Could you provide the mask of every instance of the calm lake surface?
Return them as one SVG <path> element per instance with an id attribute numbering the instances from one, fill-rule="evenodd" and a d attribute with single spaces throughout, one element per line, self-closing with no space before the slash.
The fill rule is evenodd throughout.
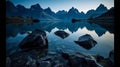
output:
<path id="1" fill-rule="evenodd" d="M 102 26 L 95 24 L 91 24 L 88 22 L 78 22 L 74 23 L 70 22 L 48 22 L 44 21 L 42 22 L 31 24 L 17 25 L 7 24 L 6 27 L 6 54 L 8 55 L 15 52 L 15 51 L 20 48 L 18 46 L 20 42 L 21 42 L 23 38 L 27 36 L 29 34 L 26 32 L 30 32 L 36 29 L 40 29 L 45 31 L 47 35 L 49 43 L 49 45 L 48 52 L 55 53 L 57 53 L 61 51 L 72 53 L 77 52 L 81 52 L 91 54 L 97 54 L 101 55 L 105 57 L 108 57 L 110 51 L 113 50 L 114 50 L 114 35 L 113 31 L 112 33 L 108 30 L 107 29 L 102 27 Z M 90 34 L 94 39 L 95 40 L 97 41 L 97 45 L 96 43 L 95 47 L 91 48 L 90 50 L 86 50 L 86 49 L 76 44 L 74 41 L 78 40 L 79 37 L 83 35 L 85 35 L 86 34 Z M 59 30 L 63 30 L 70 34 L 69 36 L 64 39 L 63 39 L 53 33 Z"/>

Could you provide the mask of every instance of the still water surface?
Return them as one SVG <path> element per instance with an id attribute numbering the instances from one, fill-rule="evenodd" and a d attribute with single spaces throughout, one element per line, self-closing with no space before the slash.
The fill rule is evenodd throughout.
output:
<path id="1" fill-rule="evenodd" d="M 30 32 L 36 29 L 40 29 L 45 31 L 47 35 L 49 43 L 48 53 L 49 52 L 53 53 L 57 53 L 61 51 L 62 51 L 70 53 L 78 52 L 82 52 L 90 54 L 97 54 L 101 55 L 105 57 L 108 57 L 110 51 L 114 49 L 114 33 L 110 33 L 109 30 L 107 30 L 99 25 L 95 24 L 91 24 L 87 22 L 78 22 L 74 23 L 68 22 L 38 22 L 40 23 L 35 23 L 30 25 L 26 24 L 22 25 L 12 25 L 10 24 L 6 25 L 6 54 L 9 55 L 9 54 L 15 52 L 19 47 L 18 48 L 19 43 L 23 40 L 22 39 L 28 35 L 27 33 L 28 31 Z M 79 37 L 83 35 L 85 35 L 86 34 L 90 34 L 94 39 L 95 40 L 97 41 L 97 45 L 96 43 L 95 47 L 91 48 L 90 50 L 86 50 L 86 49 L 78 45 L 73 41 L 78 40 Z M 58 31 L 59 30 L 63 30 L 70 34 L 69 36 L 64 39 L 60 38 L 60 37 L 55 35 L 54 32 Z"/>

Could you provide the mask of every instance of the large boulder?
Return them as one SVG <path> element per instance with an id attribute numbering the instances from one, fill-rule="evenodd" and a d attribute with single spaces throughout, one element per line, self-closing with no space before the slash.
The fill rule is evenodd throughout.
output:
<path id="1" fill-rule="evenodd" d="M 64 39 L 65 38 L 69 36 L 69 34 L 64 31 L 58 30 L 60 31 L 56 31 L 55 34 L 60 37 Z"/>
<path id="2" fill-rule="evenodd" d="M 43 49 L 48 48 L 48 41 L 46 35 L 46 33 L 44 31 L 37 29 L 35 30 L 23 39 L 19 45 L 20 48 L 24 50 L 28 50 L 31 49 L 29 50 L 34 49 Z"/>
<path id="3" fill-rule="evenodd" d="M 93 56 L 84 54 L 83 53 L 79 53 L 71 54 L 71 55 L 66 53 L 62 53 L 63 58 L 64 58 L 69 61 L 68 62 L 69 67 L 101 67 L 103 66 L 98 63 L 97 62 L 95 58 Z"/>
<path id="4" fill-rule="evenodd" d="M 79 37 L 78 41 L 73 41 L 86 49 L 88 49 L 88 50 L 95 46 L 97 43 L 93 38 L 91 35 L 87 34 L 84 35 L 80 37 Z"/>

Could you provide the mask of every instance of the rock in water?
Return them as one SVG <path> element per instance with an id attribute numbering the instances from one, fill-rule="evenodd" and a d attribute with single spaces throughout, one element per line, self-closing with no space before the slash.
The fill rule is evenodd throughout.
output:
<path id="1" fill-rule="evenodd" d="M 64 31 L 63 31 L 59 30 L 61 31 L 56 31 L 55 34 L 60 37 L 64 39 L 65 38 L 69 36 L 69 34 Z"/>
<path id="2" fill-rule="evenodd" d="M 88 50 L 95 46 L 97 43 L 93 38 L 91 35 L 87 34 L 85 35 L 84 35 L 80 37 L 79 37 L 78 41 L 73 41 L 76 43 Z"/>
<path id="3" fill-rule="evenodd" d="M 19 45 L 20 48 L 24 50 L 33 49 L 43 49 L 48 48 L 48 41 L 46 35 L 46 33 L 44 31 L 37 29 L 35 30 L 22 40 L 20 44 Z"/>

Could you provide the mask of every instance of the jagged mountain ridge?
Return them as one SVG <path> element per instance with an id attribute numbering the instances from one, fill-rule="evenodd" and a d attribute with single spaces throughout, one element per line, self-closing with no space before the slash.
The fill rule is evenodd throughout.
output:
<path id="1" fill-rule="evenodd" d="M 15 6 L 12 2 L 8 1 L 6 1 L 6 7 L 7 5 L 6 11 L 6 15 L 9 16 L 21 16 L 28 17 L 32 17 L 40 19 L 46 19 L 44 20 L 48 19 L 46 20 L 52 20 L 50 19 L 54 20 L 57 19 L 44 12 L 44 8 L 43 10 L 39 4 L 31 5 L 31 7 L 29 8 L 25 8 L 24 6 L 20 5 Z"/>
<path id="2" fill-rule="evenodd" d="M 11 16 L 11 15 L 14 16 L 18 15 L 16 16 L 34 17 L 40 19 L 53 19 L 51 20 L 55 19 L 70 20 L 73 18 L 75 18 L 82 19 L 80 18 L 85 19 L 91 17 L 96 17 L 108 11 L 108 9 L 102 4 L 99 5 L 97 9 L 96 7 L 96 10 L 90 9 L 92 10 L 89 10 L 85 15 L 85 13 L 81 11 L 82 12 L 77 11 L 79 10 L 73 7 L 71 9 L 70 8 L 68 12 L 64 10 L 56 12 L 56 13 L 52 11 L 50 7 L 49 7 L 45 9 L 41 8 L 42 7 L 38 4 L 33 5 L 32 4 L 30 8 L 25 8 L 24 6 L 20 5 L 15 6 L 12 2 L 8 1 L 6 1 L 6 7 L 7 5 L 6 11 L 6 15 Z"/>
<path id="3" fill-rule="evenodd" d="M 114 20 L 114 7 L 111 8 L 111 9 L 97 17 L 94 18 L 94 20 Z"/>
<path id="4" fill-rule="evenodd" d="M 92 9 L 88 11 L 87 12 L 86 14 L 87 18 L 92 17 L 94 18 L 95 17 L 99 16 L 104 13 L 108 11 L 107 7 L 106 7 L 102 4 L 101 4 L 95 9 L 97 10 Z"/>

